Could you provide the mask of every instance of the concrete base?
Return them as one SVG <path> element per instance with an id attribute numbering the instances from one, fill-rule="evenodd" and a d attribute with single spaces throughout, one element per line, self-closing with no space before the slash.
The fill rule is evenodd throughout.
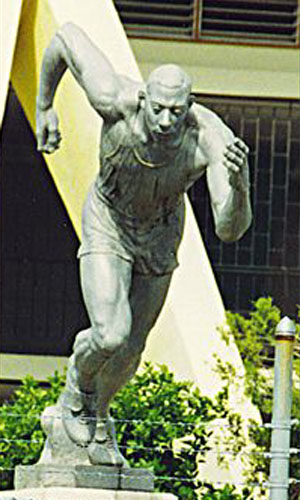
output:
<path id="1" fill-rule="evenodd" d="M 14 491 L 0 492 L 0 500 L 178 500 L 173 494 L 165 493 L 154 493 L 126 491 L 118 491 L 98 489 L 51 487 L 52 488 L 33 488 Z"/>
<path id="2" fill-rule="evenodd" d="M 17 466 L 15 470 L 15 476 L 14 485 L 17 490 L 28 488 L 53 487 L 92 488 L 114 490 L 123 490 L 143 492 L 152 492 L 154 489 L 154 476 L 151 471 L 144 469 L 125 468 L 104 466 L 76 465 L 37 464 L 30 466 Z"/>

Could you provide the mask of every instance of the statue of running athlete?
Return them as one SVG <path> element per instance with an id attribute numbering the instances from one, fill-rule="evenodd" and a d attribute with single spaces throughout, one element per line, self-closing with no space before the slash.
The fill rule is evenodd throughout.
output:
<path id="1" fill-rule="evenodd" d="M 39 151 L 52 154 L 59 148 L 61 136 L 58 127 L 58 119 L 53 107 L 55 91 L 67 67 L 84 91 L 91 105 L 103 120 L 100 149 L 100 167 L 98 175 L 87 196 L 83 211 L 81 245 L 79 250 L 81 285 L 91 327 L 76 336 L 73 353 L 69 361 L 66 386 L 60 398 L 63 425 L 68 438 L 78 445 L 86 447 L 90 463 L 100 465 L 124 465 L 125 461 L 117 446 L 113 423 L 109 413 L 109 405 L 115 394 L 137 370 L 147 337 L 157 319 L 165 300 L 173 272 L 178 264 L 176 255 L 182 236 L 184 221 L 184 194 L 194 182 L 206 173 L 216 231 L 219 238 L 225 242 L 238 241 L 248 228 L 252 219 L 249 193 L 248 148 L 241 139 L 237 138 L 215 113 L 194 102 L 190 77 L 179 67 L 173 64 L 160 66 L 152 72 L 145 85 L 117 73 L 105 56 L 79 27 L 68 22 L 56 33 L 45 53 L 42 66 L 39 94 L 37 98 L 37 138 Z"/>

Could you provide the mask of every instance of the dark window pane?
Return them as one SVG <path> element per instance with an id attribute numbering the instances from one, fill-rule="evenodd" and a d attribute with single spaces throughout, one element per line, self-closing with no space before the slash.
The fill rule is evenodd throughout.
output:
<path id="1" fill-rule="evenodd" d="M 271 248 L 273 252 L 276 249 L 280 249 L 283 247 L 284 243 L 284 220 L 282 219 L 274 219 L 272 220 L 271 229 Z"/>
<path id="2" fill-rule="evenodd" d="M 251 253 L 249 250 L 239 249 L 238 254 L 238 264 L 241 265 L 250 265 L 251 261 Z"/>
<path id="3" fill-rule="evenodd" d="M 268 208 L 269 207 L 268 203 L 257 203 L 255 207 L 254 206 L 255 219 L 254 217 L 255 230 L 260 233 L 269 231 L 268 230 L 269 211 Z"/>
<path id="4" fill-rule="evenodd" d="M 225 272 L 222 276 L 222 282 L 223 298 L 226 309 L 231 309 L 235 310 L 238 306 L 238 276 L 232 274 L 226 273 Z"/>
<path id="5" fill-rule="evenodd" d="M 271 177 L 270 175 L 270 171 L 266 171 L 262 169 L 260 169 L 257 174 L 256 195 L 258 201 L 268 201 L 270 196 L 270 189 L 271 191 L 270 182 Z"/>
<path id="6" fill-rule="evenodd" d="M 262 235 L 256 235 L 255 240 L 255 246 L 254 261 L 255 265 L 266 265 L 267 263 L 267 237 Z"/>
<path id="7" fill-rule="evenodd" d="M 249 307 L 249 297 L 253 296 L 254 286 L 253 288 L 254 281 L 253 276 L 248 274 L 243 274 L 245 275 L 241 275 L 239 280 L 240 296 L 239 307 L 243 310 L 247 310 Z"/>
<path id="8" fill-rule="evenodd" d="M 300 214 L 299 205 L 290 205 L 288 206 L 287 219 L 287 230 L 288 234 L 293 234 L 298 235 L 299 233 L 299 216 Z"/>
<path id="9" fill-rule="evenodd" d="M 212 261 L 216 264 L 218 264 L 220 260 L 220 246 L 213 246 L 211 245 L 208 249 L 208 253 L 211 261 Z"/>
<path id="10" fill-rule="evenodd" d="M 299 141 L 300 135 L 300 121 L 299 116 L 292 120 L 291 125 L 291 138 Z"/>
<path id="11" fill-rule="evenodd" d="M 272 199 L 272 216 L 275 217 L 284 217 L 285 213 L 285 191 L 283 188 L 275 187 L 273 188 Z"/>
<path id="12" fill-rule="evenodd" d="M 275 267 L 281 267 L 283 264 L 283 250 L 282 248 L 280 249 L 272 249 L 269 255 L 269 262 L 270 266 Z"/>
<path id="13" fill-rule="evenodd" d="M 255 294 L 254 299 L 264 296 L 265 297 L 269 295 L 270 295 L 270 290 L 268 284 L 268 280 L 266 276 L 264 275 L 256 275 L 254 279 L 255 287 Z"/>
<path id="14" fill-rule="evenodd" d="M 291 141 L 291 147 L 290 166 L 291 170 L 297 169 L 298 172 L 299 170 L 299 153 L 300 145 L 299 140 L 297 141 Z"/>
<path id="15" fill-rule="evenodd" d="M 288 277 L 288 286 L 289 294 L 288 294 L 290 305 L 290 310 L 286 313 L 294 316 L 294 317 L 298 316 L 298 311 L 296 306 L 299 305 L 299 287 L 300 277 L 299 273 L 295 275 L 293 275 Z"/>
<path id="16" fill-rule="evenodd" d="M 278 122 L 276 123 L 275 132 L 275 152 L 281 153 L 285 153 L 287 150 L 287 123 L 285 122 Z"/>
<path id="17" fill-rule="evenodd" d="M 223 245 L 222 260 L 222 264 L 234 264 L 235 262 L 236 245 L 233 243 L 228 243 L 230 244 L 225 244 Z"/>
<path id="18" fill-rule="evenodd" d="M 272 125 L 272 119 L 268 118 L 270 117 L 264 118 L 266 117 L 261 117 L 260 120 L 260 134 L 262 138 L 269 138 L 271 137 Z"/>
<path id="19" fill-rule="evenodd" d="M 247 120 L 245 121 L 244 130 L 244 138 L 250 149 L 255 149 L 256 145 L 256 132 L 257 128 L 256 121 L 252 120 Z"/>
<path id="20" fill-rule="evenodd" d="M 285 156 L 275 156 L 274 159 L 273 181 L 273 182 L 275 186 L 284 186 L 286 181 L 287 173 L 287 160 Z"/>
<path id="21" fill-rule="evenodd" d="M 271 165 L 271 140 L 262 139 L 260 140 L 259 149 L 259 162 L 260 168 L 265 169 L 269 169 Z"/>
<path id="22" fill-rule="evenodd" d="M 288 233 L 287 237 L 286 252 L 286 266 L 291 267 L 299 267 L 299 239 L 297 236 L 289 235 Z"/>

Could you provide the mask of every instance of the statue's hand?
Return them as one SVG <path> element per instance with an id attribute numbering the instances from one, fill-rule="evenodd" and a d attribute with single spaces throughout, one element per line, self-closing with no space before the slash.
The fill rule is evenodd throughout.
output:
<path id="1" fill-rule="evenodd" d="M 49 108 L 46 110 L 40 109 L 37 105 L 36 118 L 36 125 L 37 147 L 38 151 L 42 151 L 50 154 L 54 152 L 59 148 L 61 139 L 61 135 L 59 130 L 58 125 L 59 124 L 57 115 L 53 108 Z"/>
<path id="2" fill-rule="evenodd" d="M 229 177 L 229 184 L 236 189 L 243 191 L 247 191 L 249 187 L 249 176 L 248 161 L 247 161 L 249 150 L 248 146 L 239 138 L 235 138 L 233 142 L 227 146 L 224 152 L 223 164 L 227 168 Z"/>

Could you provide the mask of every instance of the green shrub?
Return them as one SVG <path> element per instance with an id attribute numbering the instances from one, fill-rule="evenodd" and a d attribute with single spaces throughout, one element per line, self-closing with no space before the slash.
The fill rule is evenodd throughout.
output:
<path id="1" fill-rule="evenodd" d="M 40 425 L 39 418 L 45 407 L 55 404 L 63 386 L 64 378 L 57 373 L 49 379 L 49 388 L 42 387 L 33 377 L 29 376 L 25 377 L 20 388 L 15 391 L 10 401 L 4 404 L 0 408 L 0 490 L 11 489 L 13 482 L 13 470 L 16 465 L 21 463 L 25 465 L 32 464 L 36 462 L 43 448 L 45 437 Z"/>
<path id="2" fill-rule="evenodd" d="M 215 403 L 208 398 L 201 395 L 199 389 L 193 387 L 192 383 L 175 381 L 174 376 L 165 366 L 155 368 L 149 363 L 118 394 L 112 406 L 112 412 L 116 422 L 120 446 L 132 466 L 152 468 L 157 478 L 157 491 L 173 492 L 181 500 L 193 500 L 198 498 L 197 490 L 200 488 L 205 500 L 241 500 L 241 496 L 234 494 L 234 489 L 228 486 L 218 489 L 201 484 L 197 478 L 198 452 L 200 448 L 202 460 L 208 448 L 207 443 L 209 435 L 206 424 L 222 413 L 222 398 Z M 25 378 L 21 386 L 9 401 L 0 408 L 0 430 L 1 434 L 0 447 L 0 489 L 12 489 L 13 469 L 18 464 L 34 464 L 38 459 L 44 444 L 44 436 L 40 426 L 39 417 L 45 407 L 55 403 L 64 384 L 64 377 L 56 373 L 49 381 L 49 388 L 41 387 L 36 380 L 29 376 Z"/>
<path id="3" fill-rule="evenodd" d="M 236 493 L 235 488 L 229 485 L 225 485 L 223 489 L 216 489 L 212 486 L 207 486 L 207 491 L 201 496 L 201 500 L 244 500 L 250 498 L 251 493 L 249 489 L 244 489 L 241 494 Z"/>
<path id="4" fill-rule="evenodd" d="M 118 421 L 118 433 L 121 437 L 120 445 L 126 447 L 126 456 L 132 466 L 152 466 L 156 476 L 162 478 L 170 476 L 173 480 L 163 479 L 158 479 L 158 489 L 164 491 L 175 491 L 187 500 L 197 498 L 194 492 L 199 485 L 196 479 L 197 473 L 197 450 L 207 451 L 207 441 L 209 436 L 206 427 L 201 424 L 211 421 L 215 416 L 214 406 L 211 400 L 201 395 L 198 388 L 193 388 L 192 383 L 175 381 L 174 376 L 165 366 L 154 368 L 151 364 L 147 363 L 143 372 L 137 374 L 121 392 L 116 398 L 113 407 L 113 414 Z M 181 439 L 180 451 L 176 451 L 174 440 Z"/>

